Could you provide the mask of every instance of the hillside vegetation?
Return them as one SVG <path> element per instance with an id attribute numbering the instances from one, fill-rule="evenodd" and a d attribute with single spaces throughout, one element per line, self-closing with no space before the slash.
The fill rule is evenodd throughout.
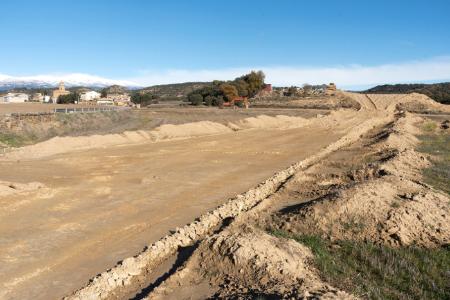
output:
<path id="1" fill-rule="evenodd" d="M 161 100 L 176 100 L 176 99 L 180 100 L 185 99 L 186 96 L 195 90 L 211 85 L 211 82 L 188 82 L 184 83 L 168 84 L 160 85 L 156 85 L 143 88 L 135 91 L 141 94 L 151 94 L 158 97 Z"/>
<path id="2" fill-rule="evenodd" d="M 450 104 L 450 82 L 445 83 L 427 84 L 406 84 L 384 85 L 379 85 L 363 92 L 365 93 L 388 94 L 407 93 L 412 93 L 414 92 L 424 94 L 428 96 L 438 102 L 445 104 Z"/>
<path id="3" fill-rule="evenodd" d="M 261 71 L 253 71 L 231 81 L 222 81 L 216 80 L 211 84 L 195 90 L 188 95 L 189 102 L 194 105 L 200 105 L 204 104 L 208 106 L 222 106 L 226 102 L 230 102 L 239 97 L 245 97 L 252 98 L 265 87 L 265 74 Z"/>

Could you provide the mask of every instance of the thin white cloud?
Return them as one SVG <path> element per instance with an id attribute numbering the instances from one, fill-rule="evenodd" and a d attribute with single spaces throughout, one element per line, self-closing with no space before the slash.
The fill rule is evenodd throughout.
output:
<path id="1" fill-rule="evenodd" d="M 223 80 L 233 79 L 252 70 L 263 70 L 266 75 L 266 81 L 277 86 L 286 86 L 295 85 L 299 86 L 305 83 L 314 84 L 320 84 L 333 82 L 340 86 L 344 87 L 367 86 L 381 84 L 409 82 L 419 82 L 443 80 L 450 80 L 450 57 L 439 57 L 439 58 L 395 64 L 388 64 L 376 66 L 366 66 L 356 65 L 332 67 L 269 67 L 259 66 L 243 68 L 208 70 L 171 70 L 160 72 L 145 72 L 140 76 L 130 79 L 132 81 L 144 85 L 164 84 L 177 82 Z"/>
<path id="2" fill-rule="evenodd" d="M 380 84 L 415 82 L 444 81 L 450 79 L 450 56 L 395 64 L 388 64 L 376 66 L 367 66 L 355 65 L 328 67 L 287 67 L 283 66 L 275 67 L 259 66 L 223 69 L 197 70 L 141 71 L 139 75 L 121 80 L 110 79 L 98 76 L 80 73 L 42 75 L 17 77 L 0 74 L 0 81 L 17 80 L 29 81 L 34 80 L 56 83 L 61 80 L 74 84 L 98 83 L 106 85 L 116 84 L 130 86 L 148 86 L 152 85 L 198 81 L 227 80 L 233 79 L 252 70 L 263 70 L 266 75 L 266 82 L 279 86 L 301 85 L 306 83 L 313 84 L 320 84 L 332 82 L 343 88 L 356 87 L 365 87 Z"/>

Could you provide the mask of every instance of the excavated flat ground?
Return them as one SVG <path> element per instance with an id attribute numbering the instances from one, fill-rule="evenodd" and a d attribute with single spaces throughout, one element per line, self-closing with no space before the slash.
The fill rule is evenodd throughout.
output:
<path id="1" fill-rule="evenodd" d="M 425 97 L 413 95 L 373 96 L 356 94 L 350 96 L 362 106 L 359 112 L 339 112 L 292 129 L 257 128 L 181 140 L 151 142 L 61 153 L 31 160 L 13 159 L 1 161 L 0 179 L 8 183 L 3 189 L 10 194 L 12 188 L 22 191 L 0 199 L 1 263 L 0 281 L 3 285 L 0 296 L 7 299 L 23 298 L 44 299 L 71 295 L 69 299 L 123 299 L 131 297 L 152 299 L 217 297 L 247 299 L 260 295 L 271 297 L 313 297 L 353 299 L 350 295 L 323 282 L 311 263 L 313 258 L 307 247 L 293 241 L 281 242 L 263 229 L 281 229 L 294 232 L 309 229 L 331 238 L 345 238 L 347 234 L 340 229 L 350 226 L 360 229 L 357 217 L 368 216 L 372 223 L 352 235 L 398 246 L 418 241 L 424 245 L 442 244 L 447 241 L 449 229 L 443 201 L 447 198 L 418 183 L 414 172 L 425 166 L 426 159 L 411 151 L 413 143 L 408 144 L 409 135 L 401 136 L 403 127 L 396 128 L 396 105 L 402 99 L 441 109 Z M 72 295 L 72 291 L 86 285 L 88 279 L 127 257 L 134 255 L 178 226 L 186 224 L 237 194 L 248 190 L 264 179 L 292 164 L 313 157 L 326 160 L 314 162 L 301 172 L 291 173 L 280 189 L 246 213 L 237 214 L 231 224 L 205 237 L 184 229 L 153 245 L 140 258 L 128 259 L 110 272 L 105 272 L 85 288 Z M 192 248 L 178 253 L 177 262 L 172 266 L 171 250 L 153 257 L 151 253 L 161 251 L 161 245 L 187 244 L 194 240 L 185 236 L 191 234 L 199 238 Z M 328 216 L 339 225 L 336 232 L 329 232 Z M 266 193 L 262 185 L 248 195 L 257 197 Z M 252 199 L 243 197 L 232 200 L 239 207 Z M 168 261 L 158 269 L 151 264 L 165 257 Z M 225 217 L 213 213 L 203 221 Z M 387 226 L 379 226 L 388 211 Z M 428 214 L 417 214 L 421 204 Z M 22 153 L 32 155 L 33 147 Z M 406 202 L 394 206 L 392 200 Z M 440 227 L 433 226 L 423 227 L 427 222 Z M 440 220 L 432 219 L 437 212 Z M 148 274 L 143 274 L 148 262 Z M 327 158 L 317 153 L 328 153 Z M 282 171 L 281 180 L 287 171 Z"/>
<path id="2" fill-rule="evenodd" d="M 93 276 L 115 265 L 117 261 L 137 253 L 166 234 L 171 229 L 185 224 L 222 203 L 227 199 L 252 187 L 275 172 L 316 153 L 321 149 L 340 138 L 347 131 L 364 120 L 362 115 L 330 130 L 326 127 L 310 126 L 293 129 L 255 129 L 181 140 L 127 145 L 73 152 L 34 159 L 6 160 L 0 161 L 0 177 L 4 182 L 27 183 L 38 181 L 43 188 L 0 197 L 0 299 L 53 299 L 64 296 L 83 285 Z"/>

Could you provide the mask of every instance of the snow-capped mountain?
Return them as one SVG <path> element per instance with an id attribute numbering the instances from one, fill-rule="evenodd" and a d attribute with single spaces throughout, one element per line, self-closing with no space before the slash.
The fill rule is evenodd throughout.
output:
<path id="1" fill-rule="evenodd" d="M 86 74 L 72 73 L 74 74 L 54 75 L 22 76 L 21 77 L 4 75 L 0 74 L 0 91 L 10 90 L 16 88 L 52 88 L 57 87 L 60 81 L 64 81 L 66 87 L 81 86 L 95 88 L 101 88 L 113 85 L 119 85 L 131 88 L 137 88 L 141 86 L 133 82 L 125 80 L 119 80 L 109 79 L 97 76 Z"/>

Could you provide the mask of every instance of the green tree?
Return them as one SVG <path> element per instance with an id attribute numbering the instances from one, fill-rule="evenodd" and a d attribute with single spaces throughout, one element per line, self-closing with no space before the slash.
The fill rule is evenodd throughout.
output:
<path id="1" fill-rule="evenodd" d="M 143 106 L 145 106 L 151 104 L 157 99 L 158 99 L 158 96 L 148 93 L 143 94 L 138 92 L 136 92 L 131 95 L 131 101 L 136 104 L 140 104 Z"/>
<path id="2" fill-rule="evenodd" d="M 57 103 L 60 104 L 66 104 L 75 103 L 79 101 L 79 94 L 75 92 L 76 93 L 72 93 L 65 95 L 60 95 L 57 99 Z"/>
<path id="3" fill-rule="evenodd" d="M 224 100 L 223 96 L 219 95 L 221 96 L 214 97 L 213 101 L 213 105 L 219 107 L 223 107 L 224 101 Z"/>
<path id="4" fill-rule="evenodd" d="M 203 96 L 201 94 L 197 93 L 192 93 L 194 94 L 190 94 L 188 98 L 192 105 L 193 105 L 197 106 L 202 105 L 203 101 Z"/>
<path id="5" fill-rule="evenodd" d="M 238 79 L 234 81 L 233 84 L 236 88 L 239 96 L 247 97 L 249 94 L 249 85 L 245 80 L 241 79 Z"/>
<path id="6" fill-rule="evenodd" d="M 216 97 L 209 95 L 204 98 L 205 101 L 205 105 L 209 106 L 213 105 L 214 99 Z"/>
<path id="7" fill-rule="evenodd" d="M 254 97 L 258 92 L 264 88 L 265 84 L 264 82 L 265 78 L 265 74 L 261 71 L 252 71 L 252 72 L 243 76 L 238 79 L 244 80 L 248 85 L 248 96 L 250 97 Z"/>
<path id="8" fill-rule="evenodd" d="M 235 86 L 231 84 L 227 83 L 225 83 L 221 85 L 220 88 L 223 94 L 227 101 L 231 101 L 235 98 L 238 97 L 238 92 Z"/>

